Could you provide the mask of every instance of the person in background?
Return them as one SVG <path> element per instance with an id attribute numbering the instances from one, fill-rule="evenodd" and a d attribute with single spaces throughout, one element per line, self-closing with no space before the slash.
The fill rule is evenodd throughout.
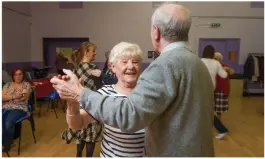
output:
<path id="1" fill-rule="evenodd" d="M 229 111 L 228 110 L 229 100 L 228 102 L 230 90 L 229 76 L 225 77 L 227 78 L 221 78 L 218 74 L 216 77 L 216 81 L 215 98 L 215 107 L 214 109 L 216 113 L 218 118 L 221 120 L 223 119 L 221 117 L 222 113 Z M 223 60 L 223 56 L 221 53 L 217 52 L 215 52 L 214 57 L 217 61 L 219 61 L 223 68 L 224 67 L 227 71 L 228 75 L 233 75 L 235 71 L 230 67 L 222 62 Z"/>
<path id="2" fill-rule="evenodd" d="M 105 53 L 105 57 L 106 59 L 105 64 L 103 70 L 100 74 L 100 76 L 99 76 L 105 85 L 109 85 L 116 84 L 118 80 L 115 74 L 115 72 L 114 74 L 111 68 L 111 62 L 109 62 L 109 59 L 110 51 L 109 51 Z M 90 72 L 93 74 L 94 74 L 94 72 Z"/>
<path id="3" fill-rule="evenodd" d="M 105 57 L 106 59 L 103 70 L 102 69 L 103 73 L 106 73 L 109 69 L 110 71 L 111 67 L 109 61 L 109 56 L 111 51 L 107 51 L 106 53 L 105 51 Z"/>
<path id="4" fill-rule="evenodd" d="M 206 66 L 209 71 L 209 72 L 211 76 L 212 81 L 214 85 L 214 89 L 216 86 L 216 76 L 218 75 L 222 78 L 227 78 L 227 73 L 225 69 L 227 68 L 223 68 L 221 64 L 217 61 L 214 58 L 215 49 L 214 48 L 212 45 L 207 45 L 204 49 L 202 59 L 201 59 Z"/>
<path id="5" fill-rule="evenodd" d="M 99 77 L 94 76 L 89 73 L 91 71 L 97 69 L 97 67 L 95 64 L 91 63 L 95 58 L 96 54 L 96 45 L 92 43 L 88 42 L 83 42 L 80 46 L 79 50 L 75 50 L 71 55 L 70 60 L 76 67 L 74 70 L 74 72 L 77 76 L 81 82 L 81 83 L 84 87 L 89 88 L 95 91 L 103 86 L 103 85 Z M 100 136 L 101 133 L 103 128 L 102 127 L 103 125 L 92 117 L 88 115 L 87 120 L 87 122 L 77 129 L 70 127 L 63 134 L 62 138 L 68 142 L 66 143 L 70 143 L 71 139 L 75 137 L 77 140 L 77 152 L 76 157 L 82 157 L 82 152 L 84 148 L 85 144 L 86 146 L 86 157 L 92 157 L 94 152 L 95 144 L 96 142 L 100 142 L 101 139 Z M 80 109 L 81 113 L 87 113 L 82 109 Z"/>
<path id="6" fill-rule="evenodd" d="M 3 112 L 5 112 L 3 116 L 5 123 L 1 124 L 6 127 L 7 133 L 3 136 L 2 141 L 4 146 L 4 150 L 2 151 L 6 152 L 9 151 L 12 143 L 14 132 L 15 134 L 15 123 L 18 119 L 27 115 L 28 109 L 28 100 L 31 92 L 31 88 L 29 83 L 24 81 L 24 73 L 22 69 L 17 68 L 12 71 L 12 78 L 13 82 L 9 82 L 5 84 L 2 90 L 2 104 Z"/>
<path id="7" fill-rule="evenodd" d="M 116 76 L 113 72 L 111 68 L 111 62 L 109 62 L 109 57 L 110 51 L 106 52 L 105 55 L 106 59 L 103 70 L 102 71 L 98 69 L 90 71 L 89 73 L 94 76 L 99 77 L 102 81 L 104 85 L 109 85 L 116 84 L 118 80 Z"/>
<path id="8" fill-rule="evenodd" d="M 202 60 L 208 69 L 211 77 L 214 88 L 216 88 L 216 78 L 218 74 L 221 78 L 227 78 L 228 75 L 226 71 L 227 68 L 223 68 L 219 62 L 214 59 L 214 55 L 215 51 L 214 47 L 212 45 L 208 45 L 204 48 L 203 53 L 203 55 Z M 216 139 L 221 139 L 228 133 L 228 129 L 224 126 L 217 116 L 214 113 L 214 125 L 217 131 L 218 131 L 218 136 L 217 134 Z M 210 95 L 214 94 L 214 90 L 213 92 L 209 92 L 209 96 Z"/>

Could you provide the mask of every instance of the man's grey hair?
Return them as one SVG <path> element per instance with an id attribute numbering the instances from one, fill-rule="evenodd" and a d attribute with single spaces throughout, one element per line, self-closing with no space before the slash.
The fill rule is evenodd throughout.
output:
<path id="1" fill-rule="evenodd" d="M 111 51 L 109 57 L 109 62 L 113 63 L 117 62 L 120 57 L 123 56 L 127 56 L 138 57 L 140 60 L 141 63 L 143 59 L 143 54 L 141 49 L 140 48 L 137 44 L 134 44 L 126 42 L 121 42 L 117 44 L 116 44 Z"/>
<path id="2" fill-rule="evenodd" d="M 155 24 L 157 26 L 163 38 L 164 38 L 168 41 L 172 42 L 181 41 L 188 41 L 188 36 L 191 25 L 191 18 L 189 14 L 189 13 L 183 17 L 179 16 L 175 16 L 162 9 L 160 7 L 156 9 L 152 16 L 152 29 Z M 165 3 L 160 6 L 164 5 L 169 4 L 171 3 Z"/>

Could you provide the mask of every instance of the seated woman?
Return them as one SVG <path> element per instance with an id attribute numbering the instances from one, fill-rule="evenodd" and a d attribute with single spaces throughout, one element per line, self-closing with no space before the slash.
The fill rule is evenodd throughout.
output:
<path id="1" fill-rule="evenodd" d="M 111 65 L 112 70 L 116 75 L 118 80 L 117 84 L 111 85 L 106 85 L 101 88 L 96 92 L 109 96 L 114 96 L 118 98 L 126 98 L 127 96 L 135 87 L 140 74 L 141 69 L 141 65 L 143 57 L 141 49 L 138 45 L 124 42 L 115 45 L 110 54 L 109 61 Z M 101 146 L 100 157 L 143 157 L 145 154 L 144 142 L 145 138 L 145 134 L 144 129 L 134 133 L 123 132 L 119 129 L 105 124 L 105 127 L 103 135 L 103 141 L 101 142 Z M 70 115 L 78 113 L 73 108 L 71 101 L 69 103 L 67 110 L 67 120 L 69 127 L 77 129 L 83 126 L 81 124 L 86 124 L 91 121 L 89 121 L 90 115 L 86 111 L 81 108 L 80 111 L 80 115 Z"/>
<path id="2" fill-rule="evenodd" d="M 24 81 L 24 72 L 20 69 L 14 69 L 12 72 L 12 78 L 13 82 L 6 83 L 3 88 L 2 93 L 3 108 L 6 112 L 4 116 L 2 117 L 5 119 L 5 123 L 1 123 L 6 127 L 7 133 L 3 136 L 3 140 L 4 150 L 5 152 L 10 150 L 10 148 L 15 130 L 15 122 L 20 118 L 27 115 L 28 107 L 28 99 L 30 95 L 31 91 L 31 88 L 29 83 Z"/>

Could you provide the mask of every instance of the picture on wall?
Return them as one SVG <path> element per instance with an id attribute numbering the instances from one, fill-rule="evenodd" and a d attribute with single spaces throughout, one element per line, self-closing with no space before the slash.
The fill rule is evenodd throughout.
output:
<path id="1" fill-rule="evenodd" d="M 231 61 L 235 61 L 236 59 L 236 52 L 235 51 L 231 51 L 230 53 L 229 51 L 229 60 Z"/>
<path id="2" fill-rule="evenodd" d="M 72 55 L 73 49 L 71 48 L 61 48 L 57 47 L 56 50 L 56 52 L 61 53 L 59 52 L 64 53 L 62 54 L 66 57 L 70 57 L 71 53 Z"/>
<path id="3" fill-rule="evenodd" d="M 148 58 L 153 58 L 154 52 L 155 51 L 148 51 Z"/>

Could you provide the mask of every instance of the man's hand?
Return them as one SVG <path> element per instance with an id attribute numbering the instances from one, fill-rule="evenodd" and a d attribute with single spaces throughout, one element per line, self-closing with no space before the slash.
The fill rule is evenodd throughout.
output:
<path id="1" fill-rule="evenodd" d="M 79 102 L 80 100 L 80 96 L 83 89 L 83 88 L 79 81 L 77 77 L 73 72 L 69 70 L 63 69 L 63 71 L 66 75 L 54 77 L 49 81 L 53 84 L 53 86 L 56 90 L 61 98 L 63 99 L 70 100 L 74 100 Z"/>

